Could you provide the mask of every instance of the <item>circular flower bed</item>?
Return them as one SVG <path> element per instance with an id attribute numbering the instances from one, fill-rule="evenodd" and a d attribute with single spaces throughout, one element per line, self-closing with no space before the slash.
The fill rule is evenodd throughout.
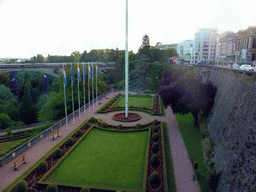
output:
<path id="1" fill-rule="evenodd" d="M 136 121 L 142 118 L 141 117 L 139 114 L 133 113 L 128 113 L 128 117 L 126 119 L 125 114 L 124 112 L 122 113 L 118 113 L 113 116 L 113 119 L 117 121 L 128 122 Z"/>

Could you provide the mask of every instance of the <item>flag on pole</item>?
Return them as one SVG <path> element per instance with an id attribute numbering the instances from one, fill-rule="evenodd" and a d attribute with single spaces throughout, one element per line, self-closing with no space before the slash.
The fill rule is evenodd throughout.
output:
<path id="1" fill-rule="evenodd" d="M 85 84 L 86 75 L 85 66 L 83 63 L 83 73 L 84 71 L 83 78 Z"/>
<path id="2" fill-rule="evenodd" d="M 63 64 L 63 70 L 64 84 L 65 88 L 67 83 L 66 81 L 66 77 L 65 66 Z"/>
<path id="3" fill-rule="evenodd" d="M 91 78 L 91 71 L 90 64 L 88 64 L 88 73 L 90 80 Z"/>
<path id="4" fill-rule="evenodd" d="M 71 66 L 71 79 L 72 85 L 74 82 L 74 76 L 72 67 L 72 63 Z"/>
<path id="5" fill-rule="evenodd" d="M 94 66 L 92 64 L 92 78 L 94 78 Z"/>
<path id="6" fill-rule="evenodd" d="M 78 77 L 79 82 L 81 82 L 80 71 L 79 64 L 77 64 Z"/>
<path id="7" fill-rule="evenodd" d="M 96 79 L 98 76 L 98 65 L 96 63 Z"/>

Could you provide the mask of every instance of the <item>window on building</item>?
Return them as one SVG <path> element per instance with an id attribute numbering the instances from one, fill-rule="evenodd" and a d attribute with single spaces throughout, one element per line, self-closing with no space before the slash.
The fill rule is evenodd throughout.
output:
<path id="1" fill-rule="evenodd" d="M 256 38 L 253 39 L 252 48 L 256 48 Z"/>

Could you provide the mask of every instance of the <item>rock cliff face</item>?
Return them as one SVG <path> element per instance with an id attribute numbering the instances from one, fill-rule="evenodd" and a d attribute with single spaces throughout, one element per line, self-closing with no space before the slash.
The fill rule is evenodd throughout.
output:
<path id="1" fill-rule="evenodd" d="M 256 87 L 255 80 L 256 74 L 243 74 L 230 70 L 217 68 L 203 67 L 197 67 L 197 73 L 200 75 L 205 75 L 205 78 L 213 82 L 218 87 L 218 91 L 215 98 L 215 102 L 207 121 L 208 129 L 211 138 L 216 144 L 214 145 L 211 157 L 206 161 L 215 161 L 215 169 L 218 174 L 221 170 L 222 172 L 219 184 L 217 191 L 221 192 L 226 191 L 256 191 Z"/>

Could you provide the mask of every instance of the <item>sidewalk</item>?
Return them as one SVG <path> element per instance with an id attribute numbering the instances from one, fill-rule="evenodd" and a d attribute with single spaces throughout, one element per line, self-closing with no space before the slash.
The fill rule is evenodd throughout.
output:
<path id="1" fill-rule="evenodd" d="M 70 133 L 75 129 L 85 120 L 93 116 L 96 118 L 99 118 L 106 122 L 110 124 L 116 125 L 120 124 L 127 125 L 135 125 L 138 123 L 143 124 L 149 121 L 156 119 L 167 122 L 170 141 L 170 145 L 171 149 L 177 188 L 178 192 L 199 192 L 198 181 L 191 181 L 193 172 L 192 166 L 189 159 L 186 148 L 181 135 L 179 129 L 175 116 L 172 112 L 170 107 L 165 111 L 166 117 L 158 116 L 151 116 L 145 113 L 141 112 L 135 112 L 143 116 L 140 120 L 133 122 L 118 122 L 113 120 L 112 117 L 116 112 L 105 114 L 94 114 L 97 110 L 109 100 L 104 97 L 99 101 L 103 104 L 99 105 L 95 103 L 94 108 L 91 105 L 90 114 L 88 109 L 86 109 L 86 114 L 84 117 L 84 112 L 81 113 L 81 119 L 79 119 L 79 116 L 75 117 L 75 125 L 71 119 L 67 130 L 65 124 L 59 128 L 60 132 L 60 136 L 54 142 L 50 134 L 44 138 L 25 152 L 27 160 L 27 164 L 22 165 L 17 171 L 13 171 L 13 161 L 12 161 L 0 168 L 0 191 L 2 191 L 10 184 L 43 156 Z M 119 92 L 112 92 L 107 95 L 110 98 Z"/>
<path id="2" fill-rule="evenodd" d="M 174 170 L 176 181 L 177 191 L 180 192 L 200 192 L 200 190 L 199 185 L 197 181 L 190 181 L 192 180 L 193 170 L 183 139 L 181 134 L 179 128 L 176 118 L 172 111 L 171 107 L 168 107 L 165 112 L 165 120 L 163 121 L 167 122 L 170 142 L 171 151 L 172 155 Z"/>

